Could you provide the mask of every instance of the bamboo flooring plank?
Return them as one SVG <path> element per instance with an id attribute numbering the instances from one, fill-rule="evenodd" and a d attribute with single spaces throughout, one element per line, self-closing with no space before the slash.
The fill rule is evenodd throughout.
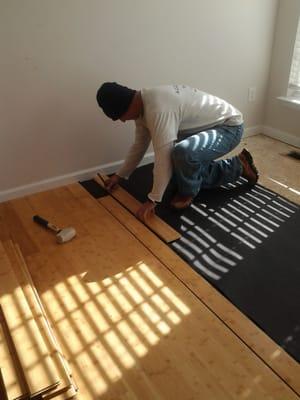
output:
<path id="1" fill-rule="evenodd" d="M 69 214 L 73 211 L 77 212 L 78 208 L 78 202 L 77 200 L 68 189 L 68 187 L 67 186 L 63 186 L 53 190 L 54 193 L 58 200 L 60 204 L 67 204 Z"/>
<path id="2" fill-rule="evenodd" d="M 1 400 L 9 400 L 6 388 L 4 379 L 3 376 L 2 369 L 0 366 L 0 395 Z"/>
<path id="3" fill-rule="evenodd" d="M 254 367 L 253 372 L 254 374 L 255 369 Z M 247 351 L 247 348 L 246 349 Z"/>
<path id="4" fill-rule="evenodd" d="M 58 188 L 58 190 L 54 189 L 26 197 L 26 200 L 33 212 L 30 218 L 30 222 L 31 226 L 27 226 L 28 231 L 33 231 L 32 224 L 35 224 L 35 235 L 36 239 L 39 243 L 39 251 L 47 251 L 51 249 L 55 251 L 57 245 L 56 238 L 54 233 L 32 222 L 32 217 L 36 214 L 41 216 L 60 228 L 71 226 L 73 226 L 78 234 L 84 235 L 82 228 L 78 223 L 78 219 L 75 213 L 72 213 L 72 206 L 63 194 L 62 188 Z M 16 204 L 14 204 L 15 210 L 21 220 L 22 220 L 22 209 Z M 41 231 L 41 235 L 36 234 L 37 231 Z M 68 213 L 64 211 L 67 207 Z M 47 201 L 43 201 L 46 197 Z M 27 255 L 22 252 L 25 256 Z"/>
<path id="5" fill-rule="evenodd" d="M 64 301 L 69 303 L 70 305 L 70 300 L 68 301 L 64 300 Z M 59 270 L 61 270 L 62 266 L 59 266 Z M 65 299 L 65 293 L 61 295 L 64 297 Z M 94 207 L 95 207 L 95 203 L 93 202 Z M 69 265 L 71 263 L 65 263 Z M 73 253 L 74 248 L 72 251 L 72 255 Z M 95 209 L 98 210 L 98 208 Z M 41 269 L 39 268 L 38 268 L 39 270 Z M 52 274 L 51 275 L 52 277 Z"/>
<path id="6" fill-rule="evenodd" d="M 137 365 L 132 365 L 130 374 L 127 380 L 127 387 L 132 387 L 138 398 L 148 399 L 165 398 L 172 398 L 171 394 L 185 398 L 187 392 L 190 396 L 193 391 L 196 397 L 196 389 L 190 389 L 193 386 L 197 387 L 197 383 L 201 388 L 201 392 L 209 394 L 219 394 L 222 399 L 230 398 L 225 392 L 223 388 L 214 382 L 213 377 L 203 383 L 203 388 L 200 382 L 206 371 L 202 364 L 202 372 L 199 368 L 196 372 L 191 364 L 185 363 L 185 368 L 188 368 L 188 373 L 183 378 L 181 370 L 175 366 L 182 365 L 174 360 L 168 360 L 169 353 L 176 354 L 176 358 L 185 357 L 185 349 L 178 350 L 178 345 L 175 340 L 166 345 L 162 344 L 159 350 L 153 352 L 151 356 L 145 360 L 141 361 L 141 366 L 139 366 L 138 359 L 134 360 Z M 102 299 L 92 301 L 97 303 L 103 310 L 101 313 L 94 304 L 93 308 L 86 307 L 83 314 L 78 311 L 74 313 L 73 322 L 80 318 L 79 322 L 72 331 L 80 329 L 81 337 L 87 341 L 101 335 L 101 325 L 106 324 L 103 320 L 107 308 L 106 323 L 107 324 L 111 315 L 113 319 L 118 318 L 116 310 L 117 304 L 112 304 L 114 296 L 110 296 L 105 292 Z M 82 294 L 85 290 L 80 282 L 73 279 L 69 287 L 66 284 L 57 289 L 61 299 L 65 305 L 69 308 L 69 312 L 76 309 L 76 296 L 78 296 L 77 303 L 81 300 L 84 305 L 87 300 L 87 294 Z M 117 374 L 116 368 L 122 368 L 122 364 L 115 353 L 116 352 L 105 343 L 105 339 L 97 339 L 98 355 L 98 362 L 104 371 L 106 370 L 105 366 L 108 358 L 113 358 L 114 364 L 110 366 L 111 374 Z M 77 259 L 78 270 L 80 270 L 81 260 L 75 255 L 70 259 L 62 261 L 61 255 L 45 266 L 45 269 L 52 268 L 57 272 L 68 274 L 68 265 L 72 264 L 74 267 Z M 68 335 L 68 342 L 76 341 L 69 329 L 64 335 Z M 134 324 L 131 324 L 131 328 L 126 338 L 127 341 L 132 337 Z M 175 384 L 168 386 L 162 386 L 163 382 L 168 379 Z M 45 261 L 40 262 L 35 256 L 35 261 L 39 270 Z M 126 314 L 119 310 L 121 320 L 126 318 Z M 176 383 L 177 379 L 181 381 L 180 389 L 176 388 Z M 127 357 L 135 357 L 128 349 Z M 157 329 L 156 334 L 161 336 L 161 332 Z M 97 332 L 91 333 L 91 326 Z M 54 306 L 52 314 L 55 315 L 56 311 Z M 96 320 L 102 322 L 98 327 Z M 130 345 L 125 342 L 124 343 L 130 350 Z M 99 288 L 95 282 L 93 286 Z M 209 389 L 204 385 L 211 385 Z M 93 394 L 96 397 L 96 388 Z M 115 332 L 115 336 L 120 334 Z M 89 363 L 86 359 L 84 363 Z M 115 338 L 117 346 L 118 341 Z M 100 349 L 100 342 L 102 345 Z"/>
<path id="7" fill-rule="evenodd" d="M 211 310 L 248 346 L 297 393 L 300 394 L 300 365 L 251 321 L 245 316 L 232 304 L 218 292 L 206 281 L 188 266 L 179 256 L 160 241 L 141 224 L 137 224 L 134 218 L 115 201 L 107 196 L 98 200 L 100 204 L 104 206 L 142 242 L 153 254 L 157 255 L 166 267 L 176 276 Z"/>
<path id="8" fill-rule="evenodd" d="M 72 194 L 76 199 L 84 198 L 85 197 L 89 197 L 90 195 L 80 184 L 76 183 L 65 186 L 67 187 L 67 188 Z"/>
<path id="9" fill-rule="evenodd" d="M 21 249 L 24 254 L 29 255 L 34 253 L 38 251 L 38 250 L 35 244 L 25 228 L 22 222 L 14 210 L 11 202 L 7 202 L 0 204 L 0 218 L 6 226 L 7 230 L 6 234 L 1 238 L 5 239 L 12 238 L 14 242 L 18 243 Z"/>
<path id="10" fill-rule="evenodd" d="M 4 220 L 4 203 L 0 203 L 0 240 L 9 240 L 10 238 L 10 234 L 9 232 L 8 225 Z"/>
<path id="11" fill-rule="evenodd" d="M 40 291 L 49 316 L 68 350 L 68 357 L 74 370 L 80 378 L 79 388 L 84 386 L 86 398 L 142 398 L 151 390 L 153 399 L 175 398 L 176 394 L 181 398 L 198 398 L 202 390 L 210 391 L 212 399 L 216 397 L 215 387 L 228 398 L 238 399 L 244 396 L 253 399 L 298 399 L 297 395 L 230 330 L 139 241 L 102 206 L 93 198 L 83 197 L 78 200 L 78 212 L 89 236 L 59 247 L 53 252 L 33 255 L 27 258 L 30 269 L 35 272 L 35 282 Z M 198 373 L 190 377 L 190 373 L 197 368 Z M 80 213 L 84 203 L 85 213 Z M 105 274 L 101 271 L 105 265 Z M 178 381 L 182 384 L 178 390 Z M 116 262 L 120 265 L 115 269 Z"/>
<path id="12" fill-rule="evenodd" d="M 0 309 L 0 363 L 2 370 L 3 379 L 5 383 L 7 392 L 9 399 L 24 398 L 28 395 L 29 390 L 26 384 L 25 379 L 20 372 L 20 368 L 21 367 L 17 368 L 18 363 L 12 341 L 10 337 L 9 332 L 7 327 L 3 316 L 2 309 Z"/>
<path id="13" fill-rule="evenodd" d="M 57 245 L 56 238 L 54 233 L 40 226 L 33 222 L 33 216 L 37 214 L 42 216 L 62 228 L 69 226 L 72 226 L 76 229 L 77 235 L 82 236 L 86 235 L 84 228 L 80 223 L 78 217 L 78 212 L 73 212 L 74 207 L 73 206 L 74 198 L 67 188 L 68 187 L 64 187 L 47 192 L 51 194 L 51 202 L 54 197 L 57 209 L 56 213 L 53 204 L 52 207 L 51 214 L 46 212 L 49 210 L 49 205 L 45 206 L 39 206 L 44 203 L 40 201 L 40 197 L 36 200 L 33 195 L 31 198 L 27 197 L 11 201 L 11 206 L 23 225 L 25 230 L 37 247 L 38 251 L 47 251 L 50 249 L 55 250 Z"/>
<path id="14" fill-rule="evenodd" d="M 36 247 L 37 252 L 49 247 L 51 244 L 55 244 L 55 237 L 50 232 L 45 229 L 43 229 L 35 223 L 33 221 L 33 216 L 38 213 L 31 205 L 28 200 L 28 197 L 22 197 L 22 198 L 11 200 L 10 203 L 11 207 L 21 222 L 24 230 L 30 238 Z M 28 254 L 21 252 L 26 256 Z M 15 239 L 13 243 L 17 243 Z M 5 242 L 4 240 L 1 241 Z"/>
<path id="15" fill-rule="evenodd" d="M 19 358 L 25 378 L 31 394 L 39 394 L 56 387 L 59 383 L 59 379 L 56 373 L 45 344 L 40 334 L 22 290 L 18 283 L 2 243 L 0 243 L 0 262 L 1 268 L 0 291 L 0 297 L 3 313 Z"/>
<path id="16" fill-rule="evenodd" d="M 58 389 L 50 392 L 47 394 L 41 396 L 42 398 L 42 400 L 49 400 L 53 399 L 58 400 L 69 400 L 73 399 L 74 400 L 78 399 L 78 393 L 73 391 L 73 389 L 71 388 L 61 388 L 63 389 Z"/>
<path id="17" fill-rule="evenodd" d="M 179 233 L 154 214 L 152 217 L 145 221 L 145 225 L 158 235 L 159 237 L 167 243 L 169 243 L 180 238 L 181 237 L 180 233 Z M 141 205 L 142 204 L 126 191 L 122 187 L 118 186 L 111 194 L 112 197 L 116 199 L 126 208 L 135 215 L 135 214 Z M 98 175 L 93 179 L 104 188 L 103 182 Z M 106 175 L 101 175 L 104 180 L 108 179 Z"/>
<path id="18" fill-rule="evenodd" d="M 43 305 L 35 288 L 29 272 L 25 261 L 19 247 L 15 245 L 15 251 L 19 258 L 20 266 L 23 273 L 24 280 L 24 284 L 27 284 L 27 292 L 28 296 L 31 300 L 30 304 L 32 309 L 35 309 L 36 314 L 43 323 L 43 329 L 49 338 L 49 345 L 48 345 L 52 352 L 56 354 L 59 363 L 63 368 L 62 372 L 64 376 L 66 382 L 66 386 L 68 385 L 76 387 L 76 385 L 71 378 L 72 376 L 72 372 L 69 367 L 66 361 L 61 348 L 53 332 L 53 328 L 51 326 L 49 322 L 45 311 Z"/>
<path id="19" fill-rule="evenodd" d="M 68 260 L 65 259 L 61 253 L 62 248 L 60 248 L 59 253 L 47 254 L 43 254 L 29 259 L 29 263 L 32 270 L 38 270 L 40 275 L 36 275 L 36 280 L 42 293 L 41 298 L 46 308 L 47 314 L 55 328 L 58 339 L 63 346 L 78 385 L 80 399 L 97 399 L 105 393 L 108 387 L 109 376 L 114 377 L 116 382 L 120 377 L 120 373 L 117 367 L 110 359 L 108 355 L 104 350 L 102 343 L 98 339 L 93 325 L 85 323 L 88 317 L 87 308 L 88 298 L 84 297 L 85 294 L 80 285 L 76 285 L 76 278 L 74 275 L 74 271 Z M 117 388 L 111 383 L 110 398 L 118 399 L 121 393 L 127 393 L 126 386 L 122 383 L 118 383 Z M 101 323 L 100 316 L 95 309 L 93 314 L 95 318 L 99 318 L 99 323 Z M 39 281 L 39 276 L 50 277 L 47 281 Z M 103 370 L 103 364 L 107 366 L 107 370 Z M 82 298 L 80 303 L 76 296 Z M 76 290 L 76 295 L 72 292 Z"/>
<path id="20" fill-rule="evenodd" d="M 22 288 L 40 332 L 46 344 L 47 348 L 57 372 L 60 382 L 57 393 L 66 392 L 62 395 L 66 398 L 75 397 L 77 388 L 73 380 L 71 371 L 65 359 L 61 349 L 53 333 L 53 331 L 49 323 L 41 302 L 35 289 L 29 273 L 24 259 L 19 248 L 10 241 L 3 244 L 12 264 L 19 283 Z M 53 397 L 55 393 L 48 393 L 47 398 Z"/>
<path id="21" fill-rule="evenodd" d="M 173 393 L 168 385 L 166 388 L 166 392 L 162 393 L 164 396 L 184 398 L 186 391 L 191 395 L 191 391 L 189 385 L 194 387 L 198 385 L 201 386 L 201 391 L 202 395 L 211 396 L 213 392 L 215 396 L 223 399 L 227 399 L 227 395 L 223 389 L 216 384 L 216 382 L 211 379 L 211 383 L 210 390 L 205 390 L 206 386 L 199 383 L 199 377 L 202 377 L 205 372 L 202 365 L 202 371 L 199 367 L 197 371 L 195 371 L 193 363 L 190 366 L 187 362 L 184 366 L 185 368 L 184 380 L 181 376 L 175 365 L 180 365 L 180 370 L 183 364 L 179 362 L 171 362 L 167 355 L 170 353 L 176 354 L 178 360 L 185 358 L 185 348 L 179 348 L 175 340 L 167 344 L 167 349 L 162 344 L 160 348 L 160 352 L 148 357 L 140 363 L 142 369 L 147 371 L 147 375 L 155 376 L 156 386 L 159 387 L 166 381 L 174 381 L 178 375 L 178 378 L 182 383 L 180 390 L 176 389 L 176 384 L 173 389 L 178 391 Z M 118 309 L 122 319 L 126 320 L 127 314 L 123 312 L 124 300 L 128 302 L 134 301 L 133 289 L 124 289 L 128 291 L 127 300 L 124 297 L 123 287 L 121 287 L 117 291 L 116 287 L 113 293 L 106 293 L 109 301 L 115 309 Z M 137 343 L 136 339 L 131 341 L 130 339 L 133 335 L 133 332 L 137 333 L 135 325 L 131 323 L 129 328 L 130 334 L 127 338 L 129 347 L 133 348 Z M 155 326 L 151 326 L 156 335 L 161 335 L 161 333 Z M 209 380 L 205 378 L 205 384 L 209 385 Z M 153 307 L 154 304 L 149 301 L 149 307 Z M 135 287 L 137 292 L 141 287 Z M 130 292 L 132 292 L 132 300 L 130 297 Z M 106 308 L 104 303 L 102 303 L 103 308 Z M 160 312 L 157 308 L 155 312 Z M 139 313 L 143 315 L 143 310 Z M 145 320 L 145 316 L 140 318 Z M 122 296 L 120 294 L 122 290 Z"/>
<path id="22" fill-rule="evenodd" d="M 58 198 L 55 193 L 55 189 L 51 189 L 43 192 L 36 193 L 32 195 L 27 196 L 27 199 L 32 208 L 36 210 L 39 208 L 41 215 L 46 215 L 50 220 L 54 218 L 59 214 L 62 213 L 61 208 L 61 202 Z M 47 199 L 47 201 L 44 200 Z"/>

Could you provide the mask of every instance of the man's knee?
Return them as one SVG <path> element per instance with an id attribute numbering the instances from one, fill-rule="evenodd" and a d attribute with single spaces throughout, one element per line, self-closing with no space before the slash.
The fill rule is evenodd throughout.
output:
<path id="1" fill-rule="evenodd" d="M 172 154 L 172 160 L 174 165 L 179 165 L 188 161 L 189 151 L 189 144 L 187 140 L 183 140 L 183 141 L 176 143 L 176 144 L 173 149 Z"/>

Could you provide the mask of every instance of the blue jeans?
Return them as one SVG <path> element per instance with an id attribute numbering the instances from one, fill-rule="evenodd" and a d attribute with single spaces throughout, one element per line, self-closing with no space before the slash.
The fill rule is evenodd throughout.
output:
<path id="1" fill-rule="evenodd" d="M 225 155 L 236 147 L 240 142 L 244 129 L 244 124 L 237 126 L 229 126 L 223 125 L 200 132 L 176 143 L 172 153 L 173 173 L 173 178 L 177 184 L 178 194 L 196 197 L 201 188 L 209 189 L 217 187 L 221 185 L 234 182 L 241 176 L 243 170 L 241 162 L 237 156 L 225 160 L 215 161 L 214 160 Z"/>

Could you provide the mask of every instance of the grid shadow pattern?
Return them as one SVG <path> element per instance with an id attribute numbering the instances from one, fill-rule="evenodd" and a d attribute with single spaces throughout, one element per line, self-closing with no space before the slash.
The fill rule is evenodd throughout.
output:
<path id="1" fill-rule="evenodd" d="M 229 184 L 213 190 L 202 190 L 188 209 L 179 212 L 170 209 L 169 202 L 174 194 L 174 188 L 171 184 L 167 189 L 162 203 L 157 207 L 156 214 L 182 234 L 182 238 L 170 244 L 171 248 L 178 254 L 196 271 L 209 281 L 235 305 L 293 357 L 300 362 L 300 299 L 299 292 L 300 270 L 300 250 L 299 246 L 300 228 L 300 207 L 275 193 L 258 184 L 254 187 L 249 187 L 241 177 L 235 184 Z M 121 183 L 122 187 L 142 202 L 146 200 L 147 194 L 151 189 L 153 163 L 139 168 L 131 175 L 130 179 Z M 90 183 L 82 183 L 90 193 L 96 195 Z M 97 193 L 96 198 L 107 193 Z"/>

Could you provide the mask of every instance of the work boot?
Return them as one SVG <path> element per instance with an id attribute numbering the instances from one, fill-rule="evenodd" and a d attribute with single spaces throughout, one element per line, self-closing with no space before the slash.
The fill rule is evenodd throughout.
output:
<path id="1" fill-rule="evenodd" d="M 193 196 L 186 196 L 178 194 L 176 194 L 173 199 L 172 199 L 170 204 L 172 208 L 179 210 L 188 208 L 191 204 L 193 200 Z"/>
<path id="2" fill-rule="evenodd" d="M 243 169 L 242 176 L 243 177 L 247 180 L 249 185 L 254 185 L 257 183 L 259 175 L 258 171 L 254 163 L 252 156 L 249 151 L 248 151 L 244 148 L 240 154 L 238 156 L 242 164 Z"/>

